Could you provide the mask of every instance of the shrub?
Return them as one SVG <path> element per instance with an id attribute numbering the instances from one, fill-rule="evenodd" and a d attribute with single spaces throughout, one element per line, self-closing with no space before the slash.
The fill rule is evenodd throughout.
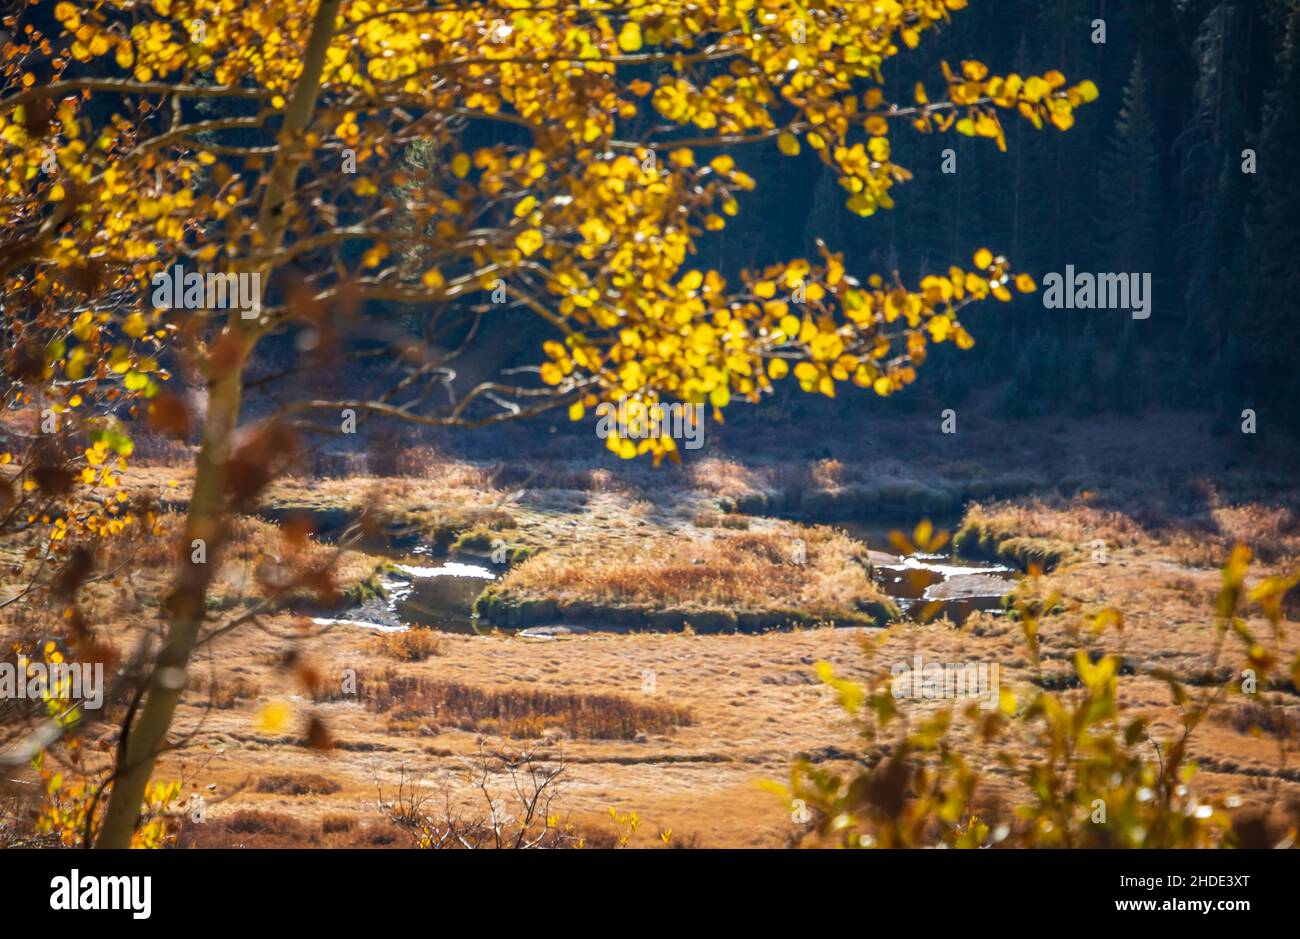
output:
<path id="1" fill-rule="evenodd" d="M 379 653 L 404 662 L 416 662 L 425 660 L 432 656 L 442 655 L 443 641 L 434 630 L 417 627 L 412 627 L 405 630 L 385 633 L 376 636 L 372 643 L 373 648 Z"/>
<path id="2" fill-rule="evenodd" d="M 926 715 L 915 728 L 908 725 L 891 692 L 888 669 L 877 667 L 865 684 L 838 678 L 826 662 L 817 668 L 872 749 L 847 776 L 801 759 L 792 769 L 790 786 L 773 788 L 811 810 L 811 837 L 849 847 L 1142 847 L 1146 848 L 1257 847 L 1296 843 L 1300 809 L 1285 832 L 1256 819 L 1229 816 L 1226 801 L 1201 799 L 1191 785 L 1197 767 L 1188 754 L 1189 740 L 1200 723 L 1211 717 L 1261 726 L 1285 738 L 1292 728 L 1283 693 L 1300 675 L 1300 657 L 1289 663 L 1280 655 L 1283 598 L 1300 576 L 1267 578 L 1248 591 L 1244 583 L 1251 552 L 1238 545 L 1225 566 L 1214 625 L 1220 637 L 1213 660 L 1192 689 L 1170 672 L 1150 672 L 1166 683 L 1183 713 L 1183 727 L 1163 741 L 1152 741 L 1147 717 L 1125 715 L 1117 697 L 1123 666 L 1119 656 L 1093 654 L 1086 639 L 1122 626 L 1122 615 L 1105 609 L 1079 635 L 1082 645 L 1074 655 L 1075 682 L 1053 682 L 1043 678 L 1037 637 L 1043 611 L 1054 607 L 1057 596 L 1043 597 L 1039 577 L 1026 578 L 1015 605 L 1027 655 L 1038 677 L 1031 699 L 1022 703 L 1003 687 L 998 709 L 982 710 L 973 703 L 959 715 L 951 707 Z M 995 750 L 1002 791 L 1009 775 L 1021 800 L 982 793 L 983 775 L 973 767 L 983 762 L 971 747 Z M 1236 710 L 1224 706 L 1244 668 L 1257 677 L 1259 698 Z M 1247 601 L 1259 604 L 1273 628 L 1272 641 L 1252 636 L 1239 612 Z M 1240 639 L 1239 663 L 1223 662 L 1229 634 Z M 970 720 L 970 745 L 960 742 L 953 725 L 960 715 Z M 1016 758 L 1010 744 L 1018 735 L 1029 743 L 1030 758 Z M 862 642 L 869 661 L 885 637 Z M 885 745 L 878 739 L 896 725 L 902 729 Z"/>

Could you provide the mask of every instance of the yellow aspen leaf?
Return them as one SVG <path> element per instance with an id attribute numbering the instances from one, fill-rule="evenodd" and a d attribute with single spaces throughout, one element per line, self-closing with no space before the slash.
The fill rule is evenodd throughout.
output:
<path id="1" fill-rule="evenodd" d="M 630 21 L 623 24 L 618 37 L 619 48 L 626 52 L 637 52 L 643 47 L 643 38 L 640 24 Z"/>
<path id="2" fill-rule="evenodd" d="M 520 233 L 515 240 L 515 244 L 525 256 L 530 256 L 540 249 L 544 242 L 541 232 L 535 229 L 530 229 Z"/>
<path id="3" fill-rule="evenodd" d="M 1098 99 L 1099 93 L 1097 86 L 1092 80 L 1086 80 L 1074 86 L 1074 90 L 1082 103 L 1089 103 Z"/>
<path id="4" fill-rule="evenodd" d="M 677 148 L 670 152 L 669 158 L 672 163 L 683 168 L 688 168 L 695 165 L 695 159 L 693 151 L 688 148 Z"/>
<path id="5" fill-rule="evenodd" d="M 256 728 L 260 733 L 273 734 L 279 733 L 287 724 L 291 716 L 291 709 L 287 703 L 282 701 L 272 701 L 263 706 L 258 713 L 256 721 Z"/>
<path id="6" fill-rule="evenodd" d="M 1018 707 L 1018 703 L 1014 693 L 1010 688 L 1003 686 L 999 690 L 999 709 L 1005 716 L 1010 717 L 1014 716 Z"/>

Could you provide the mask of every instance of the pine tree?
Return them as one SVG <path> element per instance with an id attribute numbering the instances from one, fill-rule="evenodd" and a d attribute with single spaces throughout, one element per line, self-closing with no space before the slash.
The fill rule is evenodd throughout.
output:
<path id="1" fill-rule="evenodd" d="M 1199 71 L 1192 102 L 1193 112 L 1175 144 L 1178 155 L 1177 191 L 1183 211 L 1177 237 L 1179 275 L 1188 318 L 1189 340 L 1203 347 L 1223 343 L 1240 294 L 1239 283 L 1228 275 L 1237 268 L 1240 259 L 1234 256 L 1243 246 L 1244 193 L 1224 191 L 1240 181 L 1240 161 L 1247 128 L 1245 118 L 1252 79 L 1252 38 L 1260 13 L 1258 3 L 1235 0 L 1221 0 L 1210 7 L 1200 24 L 1191 51 Z M 1205 375 L 1211 387 L 1223 376 Z"/>
<path id="2" fill-rule="evenodd" d="M 1098 208 L 1094 229 L 1100 263 L 1109 271 L 1156 273 L 1160 268 L 1160 232 L 1164 201 L 1157 133 L 1149 105 L 1148 81 L 1143 56 L 1139 53 L 1134 60 L 1113 134 L 1100 166 L 1098 190 Z"/>
<path id="3" fill-rule="evenodd" d="M 1296 157 L 1300 145 L 1300 3 L 1293 3 L 1286 22 L 1275 82 L 1266 99 L 1261 128 L 1255 147 L 1258 164 L 1256 191 L 1247 215 L 1247 251 L 1249 275 L 1249 306 L 1237 321 L 1252 379 L 1245 390 L 1264 389 L 1293 429 L 1300 429 L 1300 415 L 1295 414 L 1296 381 L 1281 379 L 1294 373 L 1300 345 L 1295 328 L 1296 313 L 1300 303 L 1300 178 L 1296 173 Z"/>

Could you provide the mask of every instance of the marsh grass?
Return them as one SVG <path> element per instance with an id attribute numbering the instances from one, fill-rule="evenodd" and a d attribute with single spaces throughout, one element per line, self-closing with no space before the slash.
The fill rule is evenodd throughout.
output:
<path id="1" fill-rule="evenodd" d="M 433 630 L 417 627 L 413 627 L 399 632 L 388 632 L 377 635 L 371 642 L 372 648 L 379 654 L 404 662 L 419 662 L 434 656 L 442 655 L 444 644 L 442 638 Z"/>
<path id="2" fill-rule="evenodd" d="M 294 796 L 313 795 L 326 795 L 336 793 L 342 788 L 339 783 L 318 774 L 278 774 L 259 778 L 255 788 L 256 792 Z"/>
<path id="3" fill-rule="evenodd" d="M 785 523 L 762 530 L 709 529 L 711 536 L 696 538 L 666 536 L 647 540 L 632 551 L 608 550 L 597 540 L 542 553 L 511 570 L 500 583 L 500 595 L 633 608 L 648 610 L 796 611 L 809 620 L 848 618 L 886 599 L 872 579 L 863 544 L 828 527 L 806 527 Z"/>
<path id="4" fill-rule="evenodd" d="M 1034 562 L 1048 570 L 1065 561 L 1089 557 L 1093 545 L 1100 540 L 1111 550 L 1167 551 L 1173 559 L 1190 567 L 1214 568 L 1236 543 L 1246 544 L 1259 559 L 1269 563 L 1300 559 L 1300 514 L 1294 506 L 1266 504 L 1254 501 L 1228 503 L 1209 485 L 1197 488 L 1198 511 L 1186 516 L 1162 511 L 1143 500 L 1119 498 L 1111 505 L 1089 497 L 1019 500 L 969 505 L 953 542 L 958 551 L 971 557 L 980 556 L 1013 561 L 1023 568 Z"/>
<path id="5" fill-rule="evenodd" d="M 574 738 L 631 740 L 641 733 L 664 733 L 694 720 L 688 708 L 656 701 L 639 701 L 623 695 L 558 692 L 516 687 L 491 688 L 418 676 L 400 676 L 391 670 L 378 680 L 362 680 L 358 695 L 368 709 L 387 715 L 391 720 L 426 720 L 438 725 L 517 738 L 537 738 L 552 729 L 559 729 Z"/>

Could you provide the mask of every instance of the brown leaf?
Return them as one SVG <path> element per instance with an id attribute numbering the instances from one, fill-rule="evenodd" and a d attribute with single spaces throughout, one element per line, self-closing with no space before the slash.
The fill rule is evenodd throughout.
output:
<path id="1" fill-rule="evenodd" d="M 92 296 L 102 292 L 102 287 L 105 277 L 105 267 L 101 262 L 94 261 L 77 265 L 69 269 L 66 275 L 75 289 L 87 296 Z M 67 198 L 74 198 L 71 192 Z"/>
<path id="2" fill-rule="evenodd" d="M 164 391 L 157 394 L 148 405 L 148 425 L 157 431 L 183 439 L 188 436 L 190 427 L 190 417 L 188 409 L 180 397 L 172 393 Z"/>
<path id="3" fill-rule="evenodd" d="M 295 672 L 297 678 L 307 692 L 314 694 L 318 691 L 321 686 L 321 676 L 317 669 L 309 663 L 303 661 L 298 666 Z"/>
<path id="4" fill-rule="evenodd" d="M 876 768 L 871 774 L 867 797 L 869 802 L 891 818 L 897 818 L 903 809 L 908 784 L 912 775 L 912 770 L 904 758 L 895 756 Z"/>
<path id="5" fill-rule="evenodd" d="M 54 577 L 50 589 L 51 596 L 57 599 L 67 599 L 74 595 L 93 568 L 94 553 L 84 546 L 77 546 L 72 551 L 68 560 Z"/>
<path id="6" fill-rule="evenodd" d="M 888 538 L 891 545 L 897 554 L 902 555 L 909 555 L 915 552 L 916 548 L 908 538 L 900 531 L 894 530 L 889 532 Z"/>
<path id="7" fill-rule="evenodd" d="M 333 749 L 334 745 L 333 739 L 324 722 L 319 716 L 313 715 L 310 720 L 307 735 L 307 746 L 311 749 L 322 751 L 328 751 Z"/>
<path id="8" fill-rule="evenodd" d="M 36 383 L 42 379 L 44 368 L 44 354 L 40 347 L 30 342 L 22 345 L 13 352 L 7 370 L 16 380 L 27 383 Z"/>
<path id="9" fill-rule="evenodd" d="M 288 468 L 298 449 L 297 435 L 287 425 L 271 421 L 241 432 L 239 441 L 227 464 L 227 493 L 236 504 L 244 503 L 257 496 L 277 474 Z"/>
<path id="10" fill-rule="evenodd" d="M 327 568 L 319 568 L 305 573 L 298 580 L 299 584 L 313 591 L 322 605 L 331 606 L 338 602 L 339 593 L 333 579 L 332 572 Z"/>
<path id="11" fill-rule="evenodd" d="M 326 309 L 323 301 L 316 299 L 316 290 L 300 276 L 294 276 L 284 287 L 287 306 L 292 315 L 316 326 L 322 325 L 326 316 Z"/>
<path id="12" fill-rule="evenodd" d="M 61 496 L 70 492 L 77 477 L 75 471 L 63 466 L 45 465 L 34 468 L 31 476 L 43 494 L 51 496 Z"/>
<path id="13" fill-rule="evenodd" d="M 314 531 L 314 522 L 312 517 L 308 512 L 290 514 L 283 520 L 283 530 L 285 538 L 293 547 L 304 547 Z"/>
<path id="14" fill-rule="evenodd" d="M 247 343 L 245 339 L 234 331 L 226 330 L 211 347 L 209 351 L 209 378 L 214 380 L 233 369 L 240 364 L 246 352 Z"/>
<path id="15" fill-rule="evenodd" d="M 46 98 L 38 98 L 29 102 L 23 112 L 23 119 L 24 129 L 30 137 L 42 138 L 52 131 L 52 126 L 55 115 L 53 104 Z"/>

